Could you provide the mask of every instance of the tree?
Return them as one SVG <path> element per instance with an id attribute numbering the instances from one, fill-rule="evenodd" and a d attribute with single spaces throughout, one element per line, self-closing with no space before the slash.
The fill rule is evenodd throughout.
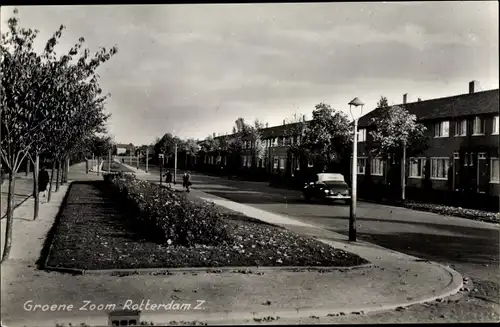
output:
<path id="1" fill-rule="evenodd" d="M 1 103 L 1 126 L 2 130 L 0 152 L 1 156 L 9 171 L 9 180 L 7 206 L 7 215 L 5 245 L 2 262 L 9 257 L 11 247 L 14 204 L 13 199 L 15 188 L 16 175 L 20 165 L 29 153 L 30 149 L 42 135 L 43 127 L 53 116 L 45 107 L 39 104 L 38 98 L 41 90 L 51 91 L 47 87 L 50 81 L 43 68 L 41 57 L 34 51 L 33 47 L 38 31 L 30 29 L 26 29 L 18 27 L 19 19 L 15 16 L 8 19 L 8 31 L 2 34 L 0 47 L 1 55 L 2 86 Z M 17 15 L 17 9 L 13 13 Z"/>
<path id="2" fill-rule="evenodd" d="M 305 133 L 307 127 L 306 116 L 302 114 L 297 117 L 295 114 L 293 118 L 286 119 L 284 134 L 285 137 L 291 137 L 295 139 L 295 141 L 291 143 L 288 151 L 293 155 L 291 156 L 301 159 L 309 159 L 310 155 L 309 149 L 300 142 L 304 140 Z M 301 170 L 305 169 L 305 160 L 300 160 Z"/>
<path id="3" fill-rule="evenodd" d="M 95 94 L 101 92 L 96 83 L 97 79 L 94 71 L 100 63 L 108 60 L 117 51 L 115 47 L 109 52 L 103 50 L 87 63 L 89 50 L 85 51 L 76 64 L 72 64 L 71 60 L 83 43 L 83 38 L 68 54 L 56 59 L 54 48 L 65 26 L 61 26 L 47 42 L 42 57 L 33 50 L 33 44 L 39 31 L 18 27 L 19 19 L 14 16 L 8 20 L 8 31 L 2 35 L 0 49 L 2 57 L 1 67 L 2 75 L 1 119 L 2 131 L 0 153 L 9 170 L 9 188 L 5 245 L 2 261 L 9 257 L 12 240 L 13 208 L 13 195 L 15 187 L 15 177 L 21 163 L 27 156 L 34 157 L 44 148 L 60 153 L 67 153 L 71 149 L 69 139 L 74 140 L 75 134 L 73 130 L 79 124 L 68 124 L 69 119 L 74 117 L 78 108 L 88 112 L 91 106 L 100 107 L 102 98 L 95 100 Z M 57 140 L 65 144 L 54 142 L 53 136 L 58 133 L 65 135 Z M 87 98 L 74 95 L 88 95 L 89 92 L 92 96 Z M 87 115 L 86 119 L 92 121 L 93 117 Z M 37 210 L 35 207 L 35 218 Z"/>
<path id="4" fill-rule="evenodd" d="M 427 138 L 425 134 L 426 127 L 422 124 L 417 122 L 416 115 L 409 113 L 406 108 L 398 106 L 393 106 L 382 112 L 381 116 L 371 119 L 375 126 L 375 130 L 370 132 L 373 139 L 373 144 L 370 150 L 371 152 L 384 158 L 387 158 L 392 155 L 401 158 L 402 162 L 401 167 L 402 199 L 405 200 L 406 164 L 406 158 L 409 152 L 411 156 L 417 155 L 425 150 L 428 145 Z"/>
<path id="5" fill-rule="evenodd" d="M 197 140 L 191 138 L 186 140 L 184 140 L 182 145 L 185 152 L 185 167 L 187 170 L 188 166 L 188 157 L 196 155 L 199 149 L 198 142 Z"/>
<path id="6" fill-rule="evenodd" d="M 320 164 L 323 169 L 330 168 L 333 162 L 344 158 L 350 154 L 352 142 L 352 129 L 347 115 L 342 112 L 336 111 L 327 104 L 321 103 L 315 106 L 313 113 L 313 119 L 309 121 L 305 129 L 303 139 L 300 146 L 307 150 L 316 160 L 316 162 Z"/>
<path id="7" fill-rule="evenodd" d="M 247 134 L 246 137 L 250 143 L 252 156 L 252 166 L 257 166 L 258 159 L 262 159 L 265 153 L 265 146 L 264 142 L 262 138 L 262 131 L 264 128 L 264 124 L 257 119 L 254 122 L 253 126 L 246 126 L 245 129 Z"/>
<path id="8" fill-rule="evenodd" d="M 385 108 L 389 106 L 388 101 L 388 100 L 385 96 L 381 96 L 380 100 L 377 103 L 377 108 Z"/>

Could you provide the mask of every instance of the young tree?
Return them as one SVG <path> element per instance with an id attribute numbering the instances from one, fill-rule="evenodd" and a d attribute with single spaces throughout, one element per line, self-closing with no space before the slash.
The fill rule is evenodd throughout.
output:
<path id="1" fill-rule="evenodd" d="M 264 124 L 257 119 L 254 122 L 253 126 L 246 126 L 245 128 L 247 132 L 247 136 L 246 137 L 250 143 L 251 147 L 252 159 L 252 166 L 257 166 L 258 159 L 262 159 L 265 153 L 265 146 L 264 142 L 262 138 L 262 131 L 264 128 Z"/>
<path id="2" fill-rule="evenodd" d="M 372 119 L 376 129 L 370 133 L 373 138 L 373 145 L 370 152 L 385 158 L 393 154 L 401 159 L 401 175 L 402 201 L 405 197 L 406 167 L 406 158 L 409 151 L 411 156 L 417 155 L 426 149 L 428 143 L 425 134 L 426 129 L 424 125 L 417 122 L 417 117 L 409 112 L 404 107 L 396 106 L 391 106 L 378 117 Z"/>
<path id="3" fill-rule="evenodd" d="M 381 96 L 380 100 L 377 103 L 377 108 L 385 108 L 389 106 L 388 100 L 385 96 Z"/>
<path id="4" fill-rule="evenodd" d="M 309 121 L 305 129 L 303 139 L 301 143 L 301 147 L 305 148 L 321 165 L 324 169 L 329 167 L 335 160 L 343 158 L 350 154 L 352 142 L 352 137 L 350 122 L 348 116 L 342 112 L 336 111 L 326 104 L 320 102 L 315 108 L 313 112 L 313 119 Z"/>
<path id="5" fill-rule="evenodd" d="M 306 116 L 302 114 L 298 116 L 294 115 L 294 117 L 286 120 L 284 135 L 286 137 L 291 137 L 296 140 L 290 144 L 289 151 L 293 156 L 300 159 L 301 171 L 305 166 L 304 162 L 310 158 L 310 152 L 306 146 L 304 146 L 302 142 L 304 138 L 306 131 L 307 125 Z"/>
<path id="6" fill-rule="evenodd" d="M 36 30 L 19 28 L 19 19 L 15 16 L 8 19 L 8 32 L 2 33 L 0 46 L 1 58 L 2 83 L 1 112 L 1 126 L 2 132 L 0 148 L 0 154 L 9 171 L 6 232 L 4 251 L 2 261 L 9 257 L 11 247 L 14 204 L 13 200 L 16 176 L 20 165 L 27 156 L 32 146 L 40 139 L 44 126 L 50 119 L 54 118 L 54 114 L 48 111 L 46 106 L 40 105 L 40 90 L 47 90 L 50 79 L 43 68 L 41 57 L 33 50 L 33 44 L 38 33 Z"/>

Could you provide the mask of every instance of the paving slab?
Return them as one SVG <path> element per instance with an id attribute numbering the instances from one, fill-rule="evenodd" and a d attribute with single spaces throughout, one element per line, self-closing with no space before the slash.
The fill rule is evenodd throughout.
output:
<path id="1" fill-rule="evenodd" d="M 11 258 L 2 264 L 2 322 L 8 326 L 53 326 L 57 323 L 78 325 L 84 322 L 91 325 L 107 325 L 107 315 L 110 310 L 119 309 L 128 304 L 128 309 L 142 309 L 141 320 L 163 324 L 173 321 L 202 321 L 212 323 L 243 323 L 270 316 L 285 318 L 304 318 L 338 313 L 357 314 L 389 309 L 435 299 L 453 294 L 463 285 L 461 276 L 449 268 L 365 243 L 351 244 L 333 234 L 324 235 L 322 239 L 336 247 L 340 247 L 364 257 L 375 264 L 369 268 L 332 270 L 324 271 L 270 271 L 260 272 L 256 266 L 251 269 L 252 273 L 187 271 L 163 275 L 131 275 L 122 277 L 109 275 L 75 275 L 37 270 L 36 264 L 46 236 L 54 222 L 56 213 L 63 199 L 66 187 L 55 194 L 51 203 L 40 207 L 40 217 L 35 221 L 24 220 L 14 225 L 14 240 Z M 256 218 L 307 230 L 314 234 L 314 227 L 303 226 L 286 217 L 265 216 L 265 212 L 247 211 Z M 85 173 L 83 167 L 77 165 L 70 168 L 69 181 L 102 177 Z M 54 311 L 32 310 L 35 304 L 56 306 Z M 194 189 L 190 196 L 196 196 L 218 200 Z M 19 217 L 30 215 L 29 205 L 18 211 Z M 246 207 L 236 206 L 244 214 Z M 233 204 L 224 202 L 225 206 L 233 208 Z"/>

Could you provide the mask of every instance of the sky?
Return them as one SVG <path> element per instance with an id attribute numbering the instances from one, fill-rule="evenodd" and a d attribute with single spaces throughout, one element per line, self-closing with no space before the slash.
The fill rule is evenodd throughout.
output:
<path id="1" fill-rule="evenodd" d="M 112 116 L 109 121 L 109 131 L 117 143 L 149 144 L 169 131 L 178 137 L 202 139 L 209 135 L 230 133 L 236 119 L 240 117 L 251 123 L 256 119 L 273 126 L 305 114 L 309 119 L 316 104 L 323 102 L 349 114 L 349 102 L 356 96 L 365 103 L 363 114 L 372 110 L 381 96 L 386 96 L 391 104 L 400 104 L 406 92 L 410 102 L 467 93 L 469 81 L 478 80 L 483 90 L 499 88 L 499 32 L 498 1 L 453 2 L 358 3 L 224 4 L 85 6 L 18 6 L 20 26 L 40 30 L 37 45 L 40 49 L 61 24 L 67 26 L 56 53 L 63 54 L 83 36 L 89 49 L 94 52 L 103 47 L 118 46 L 118 54 L 98 69 L 102 89 L 112 94 L 105 107 Z M 12 16 L 13 7 L 2 7 L 1 26 L 3 32 L 7 19 Z"/>

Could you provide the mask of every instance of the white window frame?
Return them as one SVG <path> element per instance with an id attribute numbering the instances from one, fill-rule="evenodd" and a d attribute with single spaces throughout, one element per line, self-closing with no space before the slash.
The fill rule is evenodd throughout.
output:
<path id="1" fill-rule="evenodd" d="M 384 174 L 384 161 L 382 158 L 378 157 L 375 157 L 371 159 L 371 168 L 370 168 L 372 177 L 373 176 L 383 176 Z M 376 162 L 379 162 L 379 167 L 378 165 L 379 171 L 377 172 L 375 168 L 377 168 Z"/>
<path id="2" fill-rule="evenodd" d="M 450 165 L 450 159 L 447 157 L 432 157 L 430 158 L 431 162 L 431 170 L 430 179 L 435 180 L 448 180 L 448 172 Z M 437 160 L 446 160 L 448 164 L 447 165 L 445 172 L 446 172 L 446 176 L 444 177 L 438 177 L 434 176 L 434 168 L 433 162 Z M 437 167 L 437 162 L 436 165 Z"/>
<path id="3" fill-rule="evenodd" d="M 492 135 L 498 135 L 499 133 L 499 115 L 497 115 L 493 117 L 492 124 Z"/>
<path id="4" fill-rule="evenodd" d="M 462 119 L 455 122 L 455 136 L 458 137 L 462 137 L 467 136 L 467 121 L 466 119 Z M 462 133 L 458 133 L 459 131 L 459 126 L 461 126 L 463 130 L 462 129 Z"/>
<path id="5" fill-rule="evenodd" d="M 362 128 L 364 129 L 359 129 L 358 132 L 357 137 L 357 141 L 358 143 L 362 142 L 366 142 L 366 129 Z"/>
<path id="6" fill-rule="evenodd" d="M 358 157 L 357 160 L 357 174 L 362 175 L 364 175 L 366 172 L 366 168 L 367 158 L 365 157 Z M 363 162 L 362 166 L 361 164 L 360 166 L 360 162 Z"/>
<path id="7" fill-rule="evenodd" d="M 273 158 L 273 169 L 278 169 L 279 167 L 279 157 L 275 156 Z"/>
<path id="8" fill-rule="evenodd" d="M 498 163 L 499 159 L 498 157 L 491 157 L 490 160 L 490 183 L 499 184 L 500 182 L 500 170 L 498 166 L 496 170 L 497 178 L 498 179 L 492 179 L 493 177 L 494 167 L 493 162 L 496 160 Z M 500 166 L 500 163 L 497 165 Z"/>
<path id="9" fill-rule="evenodd" d="M 409 178 L 413 178 L 418 179 L 423 178 L 425 174 L 425 167 L 427 158 L 425 157 L 411 157 L 410 159 L 409 157 L 409 162 L 410 166 L 408 170 L 409 170 Z M 411 168 L 413 164 L 417 164 L 417 171 L 418 169 L 418 164 L 420 161 L 420 169 L 419 174 L 412 174 L 413 170 L 412 168 Z"/>
<path id="10" fill-rule="evenodd" d="M 463 166 L 466 167 L 470 167 L 474 166 L 474 159 L 472 151 L 471 153 L 465 153 L 464 159 L 464 163 Z"/>
<path id="11" fill-rule="evenodd" d="M 454 152 L 453 157 L 455 159 L 460 159 L 460 157 L 459 152 Z"/>
<path id="12" fill-rule="evenodd" d="M 434 137 L 437 138 L 445 137 L 449 137 L 449 121 L 441 121 L 434 124 Z M 444 126 L 447 126 L 447 130 L 445 133 L 445 129 Z M 438 132 L 438 133 L 435 132 L 439 131 Z"/>
<path id="13" fill-rule="evenodd" d="M 279 160 L 279 169 L 285 169 L 286 167 L 286 158 L 280 157 Z"/>
<path id="14" fill-rule="evenodd" d="M 482 136 L 484 135 L 485 127 L 485 121 L 482 117 L 478 116 L 475 116 L 473 121 L 472 136 Z M 481 129 L 478 133 L 477 128 L 477 127 L 480 122 L 480 127 Z"/>

